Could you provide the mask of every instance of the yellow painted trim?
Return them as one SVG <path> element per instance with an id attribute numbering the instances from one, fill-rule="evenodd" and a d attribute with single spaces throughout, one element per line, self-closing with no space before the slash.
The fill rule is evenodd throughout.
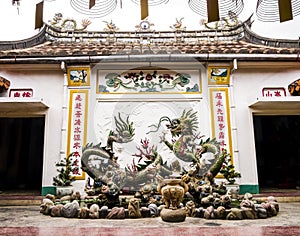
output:
<path id="1" fill-rule="evenodd" d="M 199 70 L 199 93 L 202 94 L 203 92 L 203 83 L 201 73 L 203 71 Z"/>
<path id="2" fill-rule="evenodd" d="M 68 121 L 68 133 L 67 152 L 67 156 L 71 155 L 70 154 L 71 133 L 72 114 L 73 106 L 72 108 L 73 102 L 72 104 L 73 99 L 73 95 L 76 93 L 84 93 L 86 97 L 85 102 L 84 121 L 84 128 L 83 141 L 82 145 L 85 146 L 87 142 L 87 128 L 88 110 L 88 94 L 89 90 L 81 90 L 75 89 L 77 90 L 70 90 L 69 97 L 69 102 Z M 83 170 L 81 176 L 76 176 L 75 179 L 78 180 L 84 180 L 85 178 L 85 173 Z"/>

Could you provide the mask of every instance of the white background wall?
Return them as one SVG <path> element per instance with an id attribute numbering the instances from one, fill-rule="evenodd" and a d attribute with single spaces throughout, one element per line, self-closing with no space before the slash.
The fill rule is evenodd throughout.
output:
<path id="1" fill-rule="evenodd" d="M 24 39 L 36 34 L 39 30 L 34 30 L 35 20 L 35 4 L 42 0 L 21 0 L 19 10 L 11 4 L 11 1 L 0 1 L 0 40 L 11 40 Z M 161 30 L 169 30 L 170 26 L 174 24 L 177 18 L 184 17 L 183 24 L 190 30 L 201 29 L 199 22 L 203 17 L 193 12 L 188 5 L 188 0 L 169 0 L 168 4 L 164 4 L 149 7 L 149 15 L 148 20 L 154 24 L 154 29 L 158 31 Z M 253 0 L 244 0 L 244 9 L 238 18 L 242 21 L 246 20 L 254 12 L 253 20 L 255 20 L 252 26 L 255 32 L 266 37 L 299 39 L 300 33 L 299 26 L 300 16 L 294 17 L 294 20 L 282 23 L 276 22 L 269 23 L 258 21 L 255 14 L 257 1 Z M 135 30 L 135 26 L 140 23 L 140 9 L 138 5 L 129 0 L 122 0 L 122 9 L 119 0 L 115 10 L 110 14 L 104 17 L 98 18 L 90 18 L 92 23 L 87 30 L 102 30 L 106 27 L 104 21 L 113 21 L 122 31 L 131 30 Z M 44 1 L 44 22 L 47 22 L 53 18 L 54 14 L 59 12 L 63 14 L 64 18 L 69 18 L 76 19 L 80 23 L 82 19 L 89 18 L 85 15 L 81 14 L 72 8 L 70 4 L 70 0 L 54 0 L 52 1 Z M 83 0 L 77 2 L 85 2 Z"/>

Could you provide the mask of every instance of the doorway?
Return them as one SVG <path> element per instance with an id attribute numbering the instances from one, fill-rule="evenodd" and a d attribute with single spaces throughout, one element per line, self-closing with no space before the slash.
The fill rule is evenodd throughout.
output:
<path id="1" fill-rule="evenodd" d="M 39 194 L 41 193 L 42 181 L 43 160 L 44 140 L 45 117 L 11 118 L 2 117 L 0 120 L 1 127 L 0 138 L 0 157 L 1 161 L 0 170 L 0 191 L 5 192 L 33 192 Z"/>
<path id="2" fill-rule="evenodd" d="M 285 189 L 294 189 L 300 186 L 300 171 L 299 173 L 300 165 L 300 115 L 280 115 L 270 116 L 256 115 L 253 117 L 254 123 L 254 130 L 256 150 L 256 154 L 259 186 L 266 189 L 272 188 Z"/>

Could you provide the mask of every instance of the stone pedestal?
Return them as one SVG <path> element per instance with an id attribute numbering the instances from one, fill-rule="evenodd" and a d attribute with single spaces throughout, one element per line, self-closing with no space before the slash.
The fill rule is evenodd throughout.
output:
<path id="1" fill-rule="evenodd" d="M 57 186 L 56 189 L 56 195 L 60 197 L 68 195 L 72 195 L 74 191 L 74 187 L 72 186 Z"/>
<path id="2" fill-rule="evenodd" d="M 168 222 L 181 222 L 185 221 L 186 217 L 186 210 L 183 208 L 177 209 L 175 210 L 163 208 L 161 211 L 160 215 L 162 220 Z"/>

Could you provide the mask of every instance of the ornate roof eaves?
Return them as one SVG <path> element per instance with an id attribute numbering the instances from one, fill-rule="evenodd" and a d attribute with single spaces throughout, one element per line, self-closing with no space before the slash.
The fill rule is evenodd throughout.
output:
<path id="1" fill-rule="evenodd" d="M 257 54 L 219 54 L 204 53 L 200 54 L 177 54 L 155 55 L 106 55 L 84 56 L 68 56 L 46 57 L 20 57 L 0 58 L 0 64 L 59 64 L 63 61 L 68 64 L 81 64 L 105 63 L 117 63 L 124 62 L 128 63 L 143 62 L 196 62 L 194 61 L 203 62 L 227 62 L 236 59 L 240 61 L 251 62 L 249 61 L 256 62 L 260 61 L 267 62 L 267 61 L 274 62 L 295 62 L 299 63 L 300 59 L 298 54 L 263 54 L 258 56 Z"/>
<path id="2" fill-rule="evenodd" d="M 0 48 L 1 50 L 5 50 L 22 49 L 32 47 L 43 43 L 46 41 L 46 37 L 45 35 L 47 27 L 47 26 L 48 25 L 44 24 L 40 31 L 35 35 L 29 38 L 21 40 L 9 41 L 0 41 Z"/>
<path id="3" fill-rule="evenodd" d="M 244 40 L 251 43 L 260 45 L 273 47 L 280 48 L 300 48 L 300 37 L 298 40 L 280 39 L 270 38 L 261 36 L 257 34 L 251 30 L 251 26 L 253 22 L 253 20 L 251 20 L 252 15 L 251 15 L 248 20 L 247 20 L 243 23 L 244 33 Z"/>

